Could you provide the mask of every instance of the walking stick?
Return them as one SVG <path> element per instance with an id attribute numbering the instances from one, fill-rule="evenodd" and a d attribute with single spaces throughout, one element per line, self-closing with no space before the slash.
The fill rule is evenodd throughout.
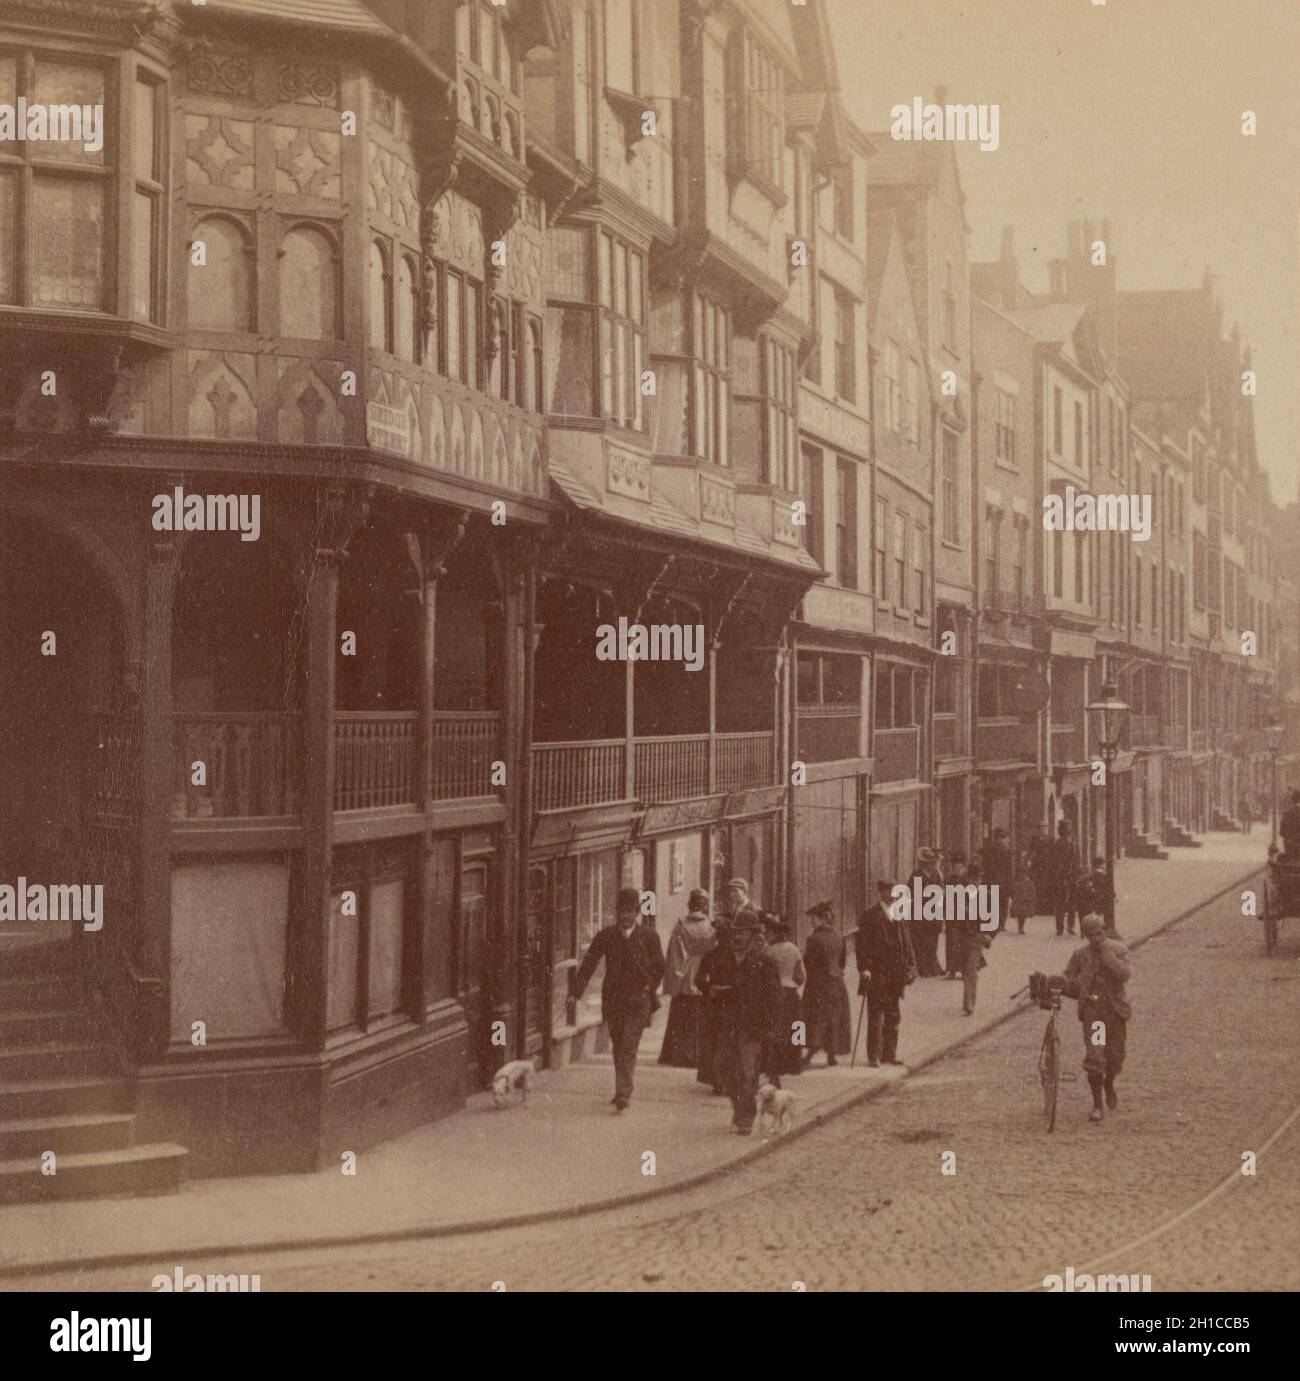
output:
<path id="1" fill-rule="evenodd" d="M 857 1049 L 860 1037 L 865 1008 L 866 999 L 866 995 L 864 992 L 861 999 L 858 1021 L 853 1043 L 853 1048 L 851 1056 L 850 1068 L 855 1067 Z"/>

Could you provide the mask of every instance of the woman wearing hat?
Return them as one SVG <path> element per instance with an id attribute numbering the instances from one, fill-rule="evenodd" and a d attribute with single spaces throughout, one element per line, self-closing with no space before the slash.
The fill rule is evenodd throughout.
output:
<path id="1" fill-rule="evenodd" d="M 914 926 L 914 946 L 920 977 L 941 977 L 945 973 L 938 957 L 938 942 L 943 929 L 942 918 L 935 920 L 919 920 Z M 922 886 L 943 885 L 944 880 L 935 850 L 923 846 L 917 851 L 915 873 L 921 878 Z"/>
<path id="2" fill-rule="evenodd" d="M 804 1062 L 805 1068 L 818 1050 L 826 1050 L 828 1068 L 837 1065 L 837 1055 L 848 1055 L 851 1047 L 850 1016 L 848 998 L 843 977 L 847 953 L 844 941 L 835 928 L 831 902 L 823 901 L 808 910 L 807 915 L 814 919 L 816 927 L 806 943 L 804 956 L 807 978 L 803 1004 L 806 1024 L 807 1047 Z"/>
<path id="3" fill-rule="evenodd" d="M 800 989 L 806 981 L 806 971 L 798 947 L 789 939 L 789 926 L 774 914 L 764 913 L 762 917 L 767 941 L 767 955 L 776 965 L 781 981 L 780 1009 L 778 1025 L 779 1037 L 771 1054 L 766 1072 L 775 1080 L 782 1074 L 797 1074 L 802 1067 L 800 1048 L 794 1043 L 793 1034 L 801 1017 Z"/>
<path id="4" fill-rule="evenodd" d="M 677 923 L 669 940 L 664 986 L 665 993 L 670 998 L 669 1013 L 658 1063 L 676 1067 L 694 1068 L 699 1065 L 701 1009 L 704 1001 L 695 982 L 701 961 L 718 943 L 717 933 L 709 917 L 710 898 L 706 891 L 697 888 L 690 892 L 688 915 Z"/>

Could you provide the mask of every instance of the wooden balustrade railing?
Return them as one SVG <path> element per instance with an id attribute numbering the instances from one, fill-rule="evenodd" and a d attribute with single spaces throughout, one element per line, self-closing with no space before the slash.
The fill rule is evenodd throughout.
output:
<path id="1" fill-rule="evenodd" d="M 623 799 L 625 792 L 625 740 L 535 743 L 532 748 L 532 766 L 535 809 L 543 810 L 595 804 Z"/>
<path id="2" fill-rule="evenodd" d="M 277 817 L 295 815 L 300 811 L 299 770 L 301 758 L 299 715 L 287 712 L 184 712 L 173 716 L 174 791 L 171 814 L 174 819 Z M 203 774 L 196 772 L 195 763 L 203 763 Z M 197 786 L 194 778 L 200 775 L 206 780 Z"/>
<path id="3" fill-rule="evenodd" d="M 636 795 L 643 801 L 669 801 L 705 795 L 709 790 L 709 735 L 692 735 L 636 738 L 635 742 L 634 783 Z"/>
<path id="4" fill-rule="evenodd" d="M 336 711 L 334 731 L 334 810 L 343 811 L 414 804 L 417 800 L 416 757 L 417 714 L 413 711 L 375 712 Z"/>
<path id="5" fill-rule="evenodd" d="M 773 781 L 773 763 L 774 737 L 770 731 L 716 734 L 716 791 L 731 792 L 772 785 Z"/>
<path id="6" fill-rule="evenodd" d="M 496 790 L 491 781 L 492 762 L 498 758 L 499 714 L 495 711 L 469 712 L 435 712 L 433 719 L 433 798 L 438 800 L 464 799 L 491 795 Z"/>

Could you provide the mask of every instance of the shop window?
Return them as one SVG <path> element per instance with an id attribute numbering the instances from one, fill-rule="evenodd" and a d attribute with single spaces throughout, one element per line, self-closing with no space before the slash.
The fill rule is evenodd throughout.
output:
<path id="1" fill-rule="evenodd" d="M 486 987 L 488 946 L 487 930 L 489 909 L 488 901 L 489 869 L 486 862 L 472 862 L 465 865 L 461 874 L 459 943 L 457 949 L 457 989 L 462 998 L 476 993 Z"/>

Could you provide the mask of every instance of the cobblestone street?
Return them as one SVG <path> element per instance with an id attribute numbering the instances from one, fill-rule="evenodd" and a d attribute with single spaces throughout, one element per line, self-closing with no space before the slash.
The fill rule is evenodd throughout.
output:
<path id="1" fill-rule="evenodd" d="M 1060 1021 L 1067 1075 L 1056 1134 L 1043 1132 L 1035 1058 L 1045 1018 L 1034 1009 L 979 1037 L 913 1077 L 754 1164 L 711 1184 L 640 1207 L 481 1236 L 184 1262 L 187 1268 L 262 1274 L 262 1289 L 463 1289 L 658 1290 L 885 1289 L 996 1290 L 1031 1287 L 1067 1267 L 1152 1275 L 1152 1289 L 1300 1289 L 1300 1264 L 1280 1228 L 1300 1212 L 1300 1123 L 1293 1124 L 1259 1159 L 1255 1177 L 1240 1176 L 1243 1153 L 1258 1151 L 1297 1103 L 1299 935 L 1286 925 L 1275 957 L 1262 956 L 1258 921 L 1243 920 L 1231 895 L 1136 950 L 1130 994 L 1134 1007 L 1120 1109 L 1100 1126 L 1090 1124 L 1074 1003 L 1063 1005 Z M 37 1288 L 147 1289 L 152 1272 L 135 1266 L 32 1281 Z M 1191 1208 L 1234 1172 L 1238 1178 L 1225 1193 L 1148 1242 L 1139 1240 Z M 941 1173 L 947 1152 L 955 1155 L 955 1174 Z"/>

